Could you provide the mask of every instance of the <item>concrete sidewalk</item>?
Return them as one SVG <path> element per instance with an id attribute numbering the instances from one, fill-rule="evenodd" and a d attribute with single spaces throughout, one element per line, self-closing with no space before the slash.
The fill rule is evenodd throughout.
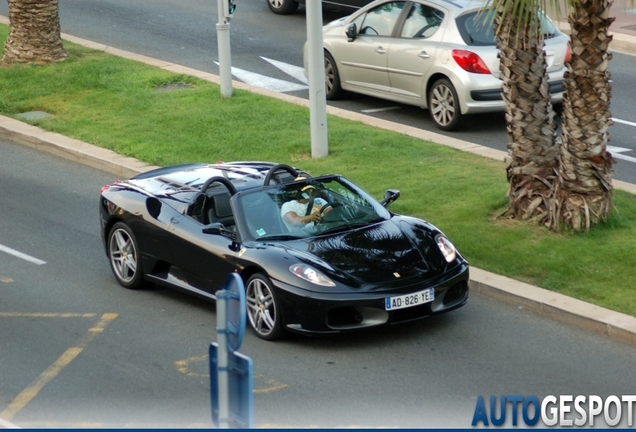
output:
<path id="1" fill-rule="evenodd" d="M 626 343 L 636 344 L 636 318 L 505 277 L 471 266 L 471 288 L 472 292 L 526 308 L 545 316 L 603 334 Z M 54 133 L 45 131 L 39 128 L 8 117 L 0 116 L 0 138 L 52 153 L 111 173 L 123 179 L 156 167 L 144 163 L 132 158 L 119 155 L 111 151 Z M 327 113 L 433 142 L 501 161 L 503 173 L 506 153 L 428 131 L 375 118 L 362 114 L 328 106 Z M 220 84 L 219 76 L 128 52 L 68 35 L 62 34 L 63 39 L 95 49 L 148 64 L 177 73 L 191 75 Z M 611 48 L 636 54 L 636 14 L 630 13 L 621 22 L 624 27 L 634 26 L 633 34 L 615 33 Z M 233 81 L 234 88 L 245 90 L 309 107 L 308 100 L 247 85 L 241 82 Z M 636 185 L 614 180 L 615 189 L 620 189 L 636 194 Z M 8 18 L 0 16 L 0 23 L 8 24 Z"/>

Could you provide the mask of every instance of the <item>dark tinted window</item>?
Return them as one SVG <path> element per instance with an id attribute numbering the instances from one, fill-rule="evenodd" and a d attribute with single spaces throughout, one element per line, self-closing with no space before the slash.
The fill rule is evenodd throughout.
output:
<path id="1" fill-rule="evenodd" d="M 493 18 L 494 11 L 482 12 L 476 11 L 461 16 L 456 19 L 459 32 L 467 45 L 480 46 L 488 45 L 495 46 L 496 41 Z M 541 22 L 542 30 L 546 39 L 553 37 L 557 32 L 556 28 L 550 20 L 541 12 L 539 12 Z"/>

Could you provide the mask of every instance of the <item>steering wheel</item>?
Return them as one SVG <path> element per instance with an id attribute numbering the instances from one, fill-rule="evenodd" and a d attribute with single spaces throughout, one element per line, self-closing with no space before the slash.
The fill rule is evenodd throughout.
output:
<path id="1" fill-rule="evenodd" d="M 342 215 L 340 211 L 333 211 L 337 208 L 345 207 L 346 206 L 343 202 L 338 202 L 332 203 L 327 201 L 327 203 L 323 205 L 319 212 L 321 216 L 321 223 L 330 222 L 334 222 L 342 219 Z M 331 212 L 326 210 L 331 209 Z"/>
<path id="2" fill-rule="evenodd" d="M 276 173 L 281 170 L 285 171 L 292 175 L 294 178 L 298 177 L 298 171 L 294 168 L 289 165 L 285 164 L 277 164 L 271 168 L 267 173 L 264 180 L 264 186 L 268 186 L 271 180 L 275 178 Z M 277 180 L 278 184 L 280 182 Z"/>
<path id="3" fill-rule="evenodd" d="M 321 208 L 319 212 L 321 216 L 324 215 L 325 211 L 329 208 L 332 208 L 333 210 L 333 206 L 329 203 L 325 203 Z"/>
<path id="4" fill-rule="evenodd" d="M 216 176 L 208 179 L 203 185 L 200 189 L 202 193 L 205 193 L 212 183 L 219 182 L 226 186 L 226 187 L 232 196 L 237 192 L 236 188 L 232 182 L 228 179 L 224 177 L 220 176 Z"/>
<path id="5" fill-rule="evenodd" d="M 419 30 L 413 37 L 414 38 L 421 38 L 428 29 L 438 26 L 440 24 L 434 23 L 426 26 Z"/>

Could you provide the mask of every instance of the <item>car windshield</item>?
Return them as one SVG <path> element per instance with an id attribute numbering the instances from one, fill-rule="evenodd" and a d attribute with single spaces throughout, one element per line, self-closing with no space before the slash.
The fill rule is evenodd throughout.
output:
<path id="1" fill-rule="evenodd" d="M 390 218 L 390 213 L 370 195 L 349 181 L 339 176 L 325 176 L 295 182 L 240 192 L 236 198 L 236 208 L 235 215 L 243 238 L 266 240 L 282 240 L 304 238 L 352 229 Z M 302 222 L 297 219 L 311 219 L 306 216 L 315 212 L 319 213 L 313 221 Z"/>

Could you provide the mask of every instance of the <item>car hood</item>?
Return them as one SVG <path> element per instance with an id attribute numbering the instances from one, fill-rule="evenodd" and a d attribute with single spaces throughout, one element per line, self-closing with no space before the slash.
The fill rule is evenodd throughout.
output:
<path id="1" fill-rule="evenodd" d="M 287 244 L 289 253 L 297 258 L 316 266 L 330 277 L 341 280 L 349 285 L 373 285 L 387 288 L 392 286 L 397 287 L 414 283 L 413 278 L 421 279 L 430 279 L 442 274 L 447 268 L 447 264 L 440 251 L 435 238 L 440 232 L 433 226 L 417 219 L 394 216 L 392 219 L 340 233 L 293 241 Z"/>

